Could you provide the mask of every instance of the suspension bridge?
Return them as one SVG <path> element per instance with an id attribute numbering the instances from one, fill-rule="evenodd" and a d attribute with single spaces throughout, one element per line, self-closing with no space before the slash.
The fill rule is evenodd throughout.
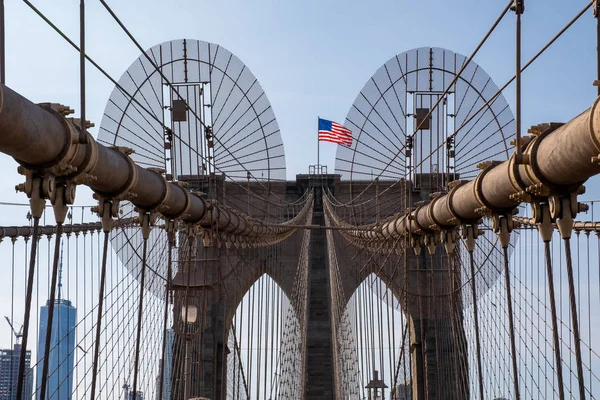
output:
<path id="1" fill-rule="evenodd" d="M 600 398 L 600 220 L 594 219 L 598 202 L 582 197 L 600 172 L 600 96 L 566 122 L 543 121 L 522 133 L 521 74 L 575 24 L 600 15 L 600 3 L 589 3 L 528 62 L 521 61 L 521 14 L 525 13 L 524 0 L 510 0 L 470 57 L 437 47 L 414 48 L 393 56 L 369 78 L 348 113 L 343 125 L 352 131 L 352 146 L 338 146 L 334 172 L 319 164 L 287 181 L 284 146 L 271 104 L 254 74 L 240 59 L 220 45 L 193 39 L 176 39 L 144 49 L 111 8 L 99 1 L 139 50 L 141 54 L 117 80 L 85 51 L 85 5 L 82 0 L 79 46 L 29 1 L 24 2 L 70 44 L 80 57 L 81 101 L 77 114 L 70 106 L 51 102 L 35 104 L 5 81 L 4 30 L 1 26 L 0 151 L 12 158 L 22 180 L 14 183 L 24 199 L 19 203 L 1 202 L 2 215 L 16 223 L 0 223 L 0 251 L 5 266 L 0 285 L 10 340 L 0 352 L 0 399 L 522 399 Z M 516 18 L 515 75 L 501 87 L 474 60 L 491 33 L 509 14 Z M 86 120 L 86 69 L 94 68 L 114 83 L 96 137 L 88 131 L 94 125 Z M 514 82 L 517 90 L 514 114 L 502 92 Z M 77 205 L 77 192 L 91 188 L 95 204 Z"/>

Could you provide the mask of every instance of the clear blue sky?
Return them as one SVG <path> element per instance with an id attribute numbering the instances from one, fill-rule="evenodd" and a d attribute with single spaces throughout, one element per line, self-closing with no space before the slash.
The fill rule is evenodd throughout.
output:
<path id="1" fill-rule="evenodd" d="M 384 62 L 396 54 L 421 46 L 439 46 L 467 55 L 471 53 L 506 4 L 506 0 L 416 1 L 181 1 L 113 1 L 107 1 L 145 49 L 163 41 L 184 37 L 208 41 L 222 45 L 239 57 L 257 77 L 271 102 L 280 126 L 286 151 L 288 179 L 307 171 L 307 166 L 316 162 L 316 115 L 343 122 L 352 103 L 364 84 Z M 524 75 L 523 128 L 542 122 L 568 120 L 591 105 L 595 97 L 596 61 L 595 22 L 590 11 Z M 66 103 L 79 112 L 78 54 L 20 0 L 6 1 L 7 29 L 7 84 L 34 101 L 48 101 Z M 90 0 L 87 5 L 88 53 L 117 79 L 140 54 L 98 1 Z M 523 57 L 526 61 L 586 4 L 588 0 L 528 2 L 523 24 Z M 514 72 L 514 15 L 510 12 L 475 59 L 500 87 Z M 33 1 L 35 5 L 77 42 L 79 1 Z M 88 71 L 88 118 L 99 125 L 112 84 L 89 66 Z M 320 159 L 334 170 L 335 144 L 322 144 Z M 514 105 L 513 90 L 505 93 L 510 105 Z"/>

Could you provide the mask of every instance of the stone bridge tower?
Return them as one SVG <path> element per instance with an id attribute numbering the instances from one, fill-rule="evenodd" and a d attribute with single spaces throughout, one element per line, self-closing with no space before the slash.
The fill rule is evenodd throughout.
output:
<path id="1" fill-rule="evenodd" d="M 269 275 L 290 299 L 292 295 L 294 273 L 299 257 L 299 246 L 286 246 L 275 260 L 267 250 L 252 251 L 245 249 L 205 247 L 198 238 L 192 256 L 179 254 L 180 269 L 174 279 L 174 324 L 184 326 L 182 310 L 186 286 L 200 310 L 204 310 L 193 325 L 194 337 L 187 341 L 175 340 L 174 359 L 182 360 L 184 367 L 174 368 L 173 393 L 217 399 L 225 398 L 226 388 L 227 354 L 233 350 L 227 347 L 227 337 L 233 317 L 242 297 L 263 274 Z M 460 329 L 460 336 L 464 335 L 461 324 L 452 319 L 442 301 L 431 300 L 431 293 L 451 292 L 452 281 L 459 278 L 440 266 L 448 264 L 440 245 L 432 257 L 424 251 L 418 256 L 410 256 L 408 276 L 392 272 L 392 265 L 371 263 L 359 273 L 350 256 L 341 250 L 345 248 L 343 236 L 336 232 L 334 238 L 340 264 L 347 267 L 343 284 L 347 302 L 369 273 L 374 273 L 388 285 L 410 316 L 410 348 L 413 372 L 412 399 L 425 399 L 432 396 L 439 398 L 456 399 L 460 391 L 468 378 L 464 374 L 467 357 L 465 349 L 458 347 L 453 339 L 453 330 Z M 315 229 L 310 232 L 308 314 L 306 344 L 305 399 L 336 399 L 334 355 L 332 329 L 327 237 L 324 229 Z M 349 183 L 341 181 L 339 175 L 298 175 L 296 180 L 285 184 L 286 201 L 296 201 L 308 190 L 314 190 L 314 206 L 311 224 L 325 226 L 322 191 L 325 187 L 338 198 L 347 192 Z M 214 187 L 208 190 L 208 180 L 201 177 L 186 177 L 190 187 L 208 193 L 220 200 L 226 194 L 233 198 L 242 198 L 246 195 L 233 196 L 231 191 L 242 190 L 238 184 L 230 184 L 217 177 L 213 182 Z M 428 199 L 430 193 L 425 186 L 412 191 L 413 202 Z M 242 261 L 249 267 L 239 269 L 242 273 L 232 274 L 233 267 Z M 288 241 L 301 242 L 303 232 L 297 231 Z M 439 393 L 439 387 L 457 387 L 456 392 Z M 182 245 L 189 239 L 180 231 L 179 240 Z M 190 376 L 188 389 L 184 386 L 186 372 Z M 456 305 L 455 316 L 461 316 L 461 307 Z M 393 183 L 380 182 L 381 189 Z M 404 209 L 405 205 L 401 200 L 397 210 Z M 407 282 L 409 290 L 405 297 L 404 287 Z M 237 208 L 244 209 L 247 205 L 237 204 Z M 252 187 L 252 192 L 259 192 L 260 188 Z M 389 190 L 387 196 L 398 194 Z M 367 195 L 377 196 L 375 191 Z"/>

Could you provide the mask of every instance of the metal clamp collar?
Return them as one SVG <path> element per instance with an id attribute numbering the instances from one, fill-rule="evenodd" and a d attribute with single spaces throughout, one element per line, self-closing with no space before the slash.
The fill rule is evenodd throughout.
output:
<path id="1" fill-rule="evenodd" d="M 452 197 L 449 196 L 454 193 L 456 189 L 454 186 L 448 194 L 435 197 L 429 204 L 428 213 L 429 217 L 435 224 L 438 230 L 446 230 L 455 228 L 455 225 L 448 221 L 445 223 L 435 218 L 434 207 L 435 203 L 448 195 L 448 199 L 447 206 L 448 204 L 448 209 L 453 218 L 457 220 L 457 222 L 461 220 L 454 210 L 451 205 Z"/>
<path id="2" fill-rule="evenodd" d="M 86 144 L 85 145 L 86 148 L 84 161 L 80 167 L 70 175 L 69 174 L 68 179 L 74 179 L 78 184 L 81 180 L 83 183 L 86 179 L 86 174 L 93 170 L 96 166 L 98 162 L 98 145 L 96 141 L 88 134 L 89 136 Z"/>
<path id="3" fill-rule="evenodd" d="M 419 205 L 414 211 L 414 213 L 410 213 L 408 216 L 408 220 L 414 222 L 419 231 L 424 232 L 428 232 L 431 230 L 419 224 L 418 219 L 418 215 L 419 211 L 426 205 Z"/>
<path id="4" fill-rule="evenodd" d="M 520 164 L 515 161 L 517 161 L 515 156 L 516 152 L 512 154 L 508 161 L 509 165 L 509 180 L 516 193 L 517 192 L 521 192 L 526 191 L 527 186 L 523 180 L 520 173 L 519 166 Z M 526 152 L 525 148 L 522 152 Z"/>
<path id="5" fill-rule="evenodd" d="M 23 166 L 28 169 L 37 171 L 60 166 L 65 160 L 70 150 L 72 149 L 73 137 L 76 134 L 74 126 L 60 113 L 53 108 L 50 103 L 38 104 L 47 111 L 55 115 L 63 126 L 66 133 L 63 147 L 58 155 L 51 161 L 45 164 L 39 165 L 32 165 L 15 158 L 16 161 Z M 52 172 L 56 175 L 55 171 Z"/>
<path id="6" fill-rule="evenodd" d="M 537 162 L 537 153 L 541 142 L 545 138 L 562 125 L 563 124 L 550 124 L 550 126 L 546 129 L 534 140 L 529 148 L 529 166 L 534 179 L 549 189 L 551 193 L 566 194 L 571 193 L 577 190 L 584 182 L 579 182 L 575 184 L 567 186 L 561 186 L 551 183 L 542 173 Z"/>
<path id="7" fill-rule="evenodd" d="M 466 220 L 457 213 L 453 205 L 454 197 L 458 189 L 468 183 L 468 181 L 459 180 L 461 181 L 454 181 L 456 182 L 452 188 L 447 195 L 448 199 L 447 204 L 448 210 L 452 216 L 456 219 L 457 222 L 465 223 L 472 222 Z"/>
<path id="8" fill-rule="evenodd" d="M 495 167 L 500 163 L 497 162 L 490 163 L 482 172 L 478 174 L 474 181 L 473 190 L 475 198 L 477 202 L 481 207 L 486 209 L 495 213 L 503 213 L 504 210 L 497 210 L 495 206 L 486 199 L 483 194 L 482 187 L 482 182 L 485 175 L 487 174 Z"/>
<path id="9" fill-rule="evenodd" d="M 184 219 L 183 217 L 187 212 L 188 211 L 191 204 L 190 198 L 189 197 L 189 193 L 183 188 L 179 186 L 176 185 L 172 187 L 177 187 L 184 194 L 185 198 L 185 204 L 182 211 L 181 212 L 172 214 L 167 212 L 163 214 L 167 215 L 170 218 L 175 220 L 176 219 Z M 171 194 L 170 191 L 170 187 L 168 196 L 172 195 Z M 165 206 L 164 204 L 159 207 L 164 208 Z"/>

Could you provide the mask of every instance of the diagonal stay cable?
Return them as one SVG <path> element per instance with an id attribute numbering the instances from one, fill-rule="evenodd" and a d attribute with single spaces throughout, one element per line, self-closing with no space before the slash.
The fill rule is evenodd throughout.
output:
<path id="1" fill-rule="evenodd" d="M 522 73 L 532 64 L 574 24 L 592 5 L 594 1 L 591 1 L 572 19 L 543 47 L 525 64 L 521 70 Z M 483 110 L 495 101 L 500 95 L 516 78 L 516 74 L 510 79 L 487 101 L 460 126 L 450 137 L 454 137 L 478 115 Z M 398 152 L 394 158 L 389 161 L 387 166 L 379 173 L 379 178 L 400 154 Z M 423 164 L 432 155 L 430 154 L 418 163 L 415 168 Z M 436 148 L 434 152 L 445 146 L 445 142 Z M 461 70 L 455 77 L 454 82 L 460 76 Z M 431 109 L 430 114 L 435 108 L 439 102 Z M 484 39 L 484 41 L 488 39 L 489 33 Z M 475 52 L 477 52 L 481 46 L 478 46 Z M 374 183 L 372 183 L 364 190 L 366 190 Z M 492 30 L 494 29 L 497 24 L 494 24 Z M 468 64 L 467 62 L 463 66 Z M 502 16 L 506 13 L 505 11 Z"/>
<path id="2" fill-rule="evenodd" d="M 454 84 L 456 83 L 475 56 L 483 46 L 491 35 L 495 30 L 501 21 L 510 9 L 514 2 L 514 0 L 510 0 L 491 27 L 484 36 L 467 60 L 464 62 L 462 67 L 454 77 L 443 93 L 439 96 L 436 102 L 421 122 L 415 129 L 415 132 L 418 132 L 425 120 L 426 122 L 435 109 L 441 104 L 443 99 L 448 93 Z M 401 148 L 388 162 L 385 168 L 381 171 L 377 177 L 379 178 L 395 160 L 399 157 L 402 152 Z M 441 147 L 447 145 L 444 143 L 434 150 L 438 151 Z M 418 165 L 422 165 L 425 160 L 422 160 Z M 374 183 L 371 183 L 365 190 L 369 188 Z M 425 158 L 428 159 L 429 156 Z"/>
<path id="3" fill-rule="evenodd" d="M 524 65 L 520 72 L 523 72 L 534 62 L 558 39 L 591 7 L 594 1 L 591 1 L 571 20 L 537 53 Z M 517 76 L 516 74 L 511 78 L 483 105 L 467 120 L 457 129 L 453 135 L 454 136 L 461 130 L 477 115 L 486 107 L 491 103 L 493 103 L 506 88 L 516 80 Z"/>
<path id="4" fill-rule="evenodd" d="M 523 72 L 532 64 L 574 24 L 592 6 L 593 2 L 592 0 L 549 41 L 549 42 L 538 51 L 520 71 Z M 487 101 L 449 137 L 453 138 L 484 109 L 494 103 L 494 102 L 511 83 L 515 81 L 517 75 L 514 75 Z M 419 166 L 431 156 L 426 156 L 419 164 L 415 166 L 415 168 Z M 436 151 L 446 145 L 446 143 L 442 143 L 434 150 Z"/>
<path id="5" fill-rule="evenodd" d="M 203 128 L 207 129 L 207 126 L 192 108 L 187 103 L 187 102 L 176 89 L 176 88 L 167 78 L 160 69 L 135 38 L 114 12 L 104 0 L 100 0 L 100 2 L 135 45 L 145 56 L 151 64 L 161 76 L 168 85 L 178 97 L 181 100 Z M 221 145 L 223 145 L 217 136 L 213 135 L 214 140 Z M 227 150 L 231 157 L 237 161 L 237 158 L 228 150 Z M 202 159 L 204 157 L 196 152 Z M 238 161 L 241 167 L 244 165 Z M 265 185 L 258 181 L 257 182 L 264 186 Z M 253 108 L 253 103 L 249 106 Z M 186 143 L 190 148 L 192 147 Z M 224 146 L 225 149 L 228 149 Z"/>
<path id="6" fill-rule="evenodd" d="M 167 128 L 161 120 L 149 110 L 145 107 L 135 98 L 107 72 L 96 62 L 89 55 L 85 54 L 85 58 L 126 96 L 145 112 L 161 126 L 165 129 Z M 80 52 L 80 48 L 46 16 L 28 0 L 22 0 L 27 5 L 70 45 L 77 51 Z M 201 154 L 195 149 L 193 149 L 196 155 L 205 160 L 207 158 Z M 176 137 L 191 148 L 187 142 L 173 132 L 175 137 Z M 266 185 L 258 180 L 256 181 L 266 189 Z M 223 171 L 219 170 L 219 172 L 224 174 L 226 176 L 230 176 Z M 219 139 L 215 137 L 215 139 L 220 145 Z M 196 114 L 195 118 L 199 118 Z M 217 170 L 219 169 L 215 166 Z"/>

